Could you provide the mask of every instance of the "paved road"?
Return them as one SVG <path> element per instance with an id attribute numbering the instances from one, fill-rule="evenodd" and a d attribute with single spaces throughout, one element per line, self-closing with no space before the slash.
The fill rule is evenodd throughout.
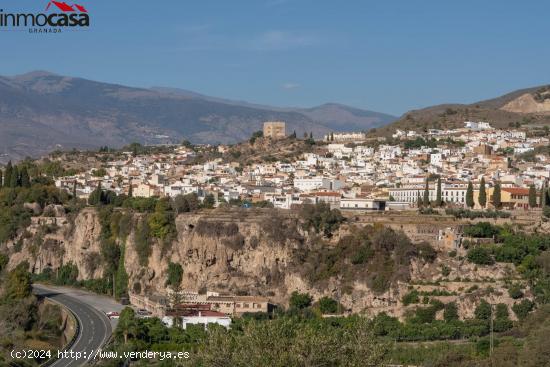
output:
<path id="1" fill-rule="evenodd" d="M 115 324 L 106 317 L 104 312 L 111 311 L 119 311 L 123 307 L 112 300 L 105 297 L 98 296 L 85 292 L 69 288 L 34 285 L 34 292 L 39 295 L 47 297 L 65 306 L 74 313 L 80 325 L 79 333 L 74 344 L 68 351 L 79 352 L 82 358 L 63 358 L 56 361 L 52 366 L 59 367 L 71 367 L 84 365 L 91 359 L 96 350 L 103 346 L 110 336 Z"/>

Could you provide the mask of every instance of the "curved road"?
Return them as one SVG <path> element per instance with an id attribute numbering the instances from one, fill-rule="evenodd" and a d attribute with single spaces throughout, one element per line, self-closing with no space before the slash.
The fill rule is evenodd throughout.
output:
<path id="1" fill-rule="evenodd" d="M 33 285 L 35 294 L 46 297 L 67 307 L 76 317 L 79 323 L 79 331 L 73 346 L 66 352 L 80 353 L 80 358 L 71 357 L 68 354 L 66 358 L 60 358 L 51 365 L 56 367 L 81 366 L 85 364 L 93 357 L 96 350 L 103 346 L 110 336 L 112 332 L 112 326 L 110 321 L 105 314 L 99 311 L 83 300 L 63 292 L 57 289 L 41 285 Z"/>

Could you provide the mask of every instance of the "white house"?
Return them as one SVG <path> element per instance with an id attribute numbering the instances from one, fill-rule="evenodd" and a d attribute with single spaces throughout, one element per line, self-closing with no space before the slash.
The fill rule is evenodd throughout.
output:
<path id="1" fill-rule="evenodd" d="M 185 330 L 187 325 L 203 325 L 206 330 L 209 324 L 217 324 L 229 328 L 231 322 L 231 318 L 220 312 L 214 311 L 204 310 L 206 311 L 198 311 L 190 315 L 180 317 L 181 323 L 181 327 Z M 174 326 L 174 316 L 163 316 L 162 321 L 166 326 L 170 327 Z"/>
<path id="2" fill-rule="evenodd" d="M 359 198 L 342 198 L 340 201 L 340 209 L 359 210 L 385 210 L 386 200 L 382 200 Z"/>

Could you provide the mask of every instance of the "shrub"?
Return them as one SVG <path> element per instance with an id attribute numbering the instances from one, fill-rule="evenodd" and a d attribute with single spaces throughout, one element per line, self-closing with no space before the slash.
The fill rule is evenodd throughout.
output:
<path id="1" fill-rule="evenodd" d="M 521 285 L 516 283 L 516 284 L 511 285 L 509 289 L 508 290 L 509 296 L 514 299 L 518 299 L 523 297 L 523 295 L 524 295 L 522 290 Z"/>
<path id="2" fill-rule="evenodd" d="M 417 290 L 412 290 L 412 291 L 406 294 L 402 297 L 402 301 L 403 305 L 407 306 L 407 305 L 419 303 L 420 302 L 419 293 Z"/>
<path id="3" fill-rule="evenodd" d="M 293 308 L 300 309 L 304 309 L 310 306 L 311 306 L 312 301 L 312 297 L 307 293 L 300 293 L 296 291 L 294 291 L 291 295 L 289 302 L 290 307 Z"/>
<path id="4" fill-rule="evenodd" d="M 470 225 L 465 227 L 463 232 L 465 236 L 473 237 L 478 238 L 491 238 L 499 233 L 499 227 L 493 225 L 487 222 L 479 222 L 474 225 Z"/>
<path id="5" fill-rule="evenodd" d="M 166 285 L 171 285 L 169 286 L 175 287 L 179 286 L 182 280 L 183 276 L 183 269 L 181 265 L 176 263 L 170 262 L 168 268 L 168 273 L 166 283 Z"/>
<path id="6" fill-rule="evenodd" d="M 338 302 L 335 300 L 329 297 L 322 297 L 319 301 L 319 310 L 324 314 L 336 314 L 338 311 Z"/>
<path id="7" fill-rule="evenodd" d="M 74 263 L 70 262 L 58 268 L 58 275 L 55 282 L 59 285 L 73 285 L 77 284 L 78 270 L 77 266 Z"/>
<path id="8" fill-rule="evenodd" d="M 477 247 L 471 248 L 468 252 L 467 257 L 469 261 L 475 264 L 482 265 L 490 265 L 494 264 L 494 260 L 488 248 L 478 246 Z"/>
<path id="9" fill-rule="evenodd" d="M 495 314 L 495 318 L 500 319 L 508 319 L 509 317 L 509 313 L 507 305 L 503 303 L 500 303 L 496 305 Z"/>
<path id="10" fill-rule="evenodd" d="M 445 321 L 449 322 L 454 321 L 459 319 L 458 310 L 457 304 L 454 302 L 450 302 L 445 305 L 444 310 L 443 316 Z"/>
<path id="11" fill-rule="evenodd" d="M 430 307 L 418 307 L 412 320 L 410 320 L 414 323 L 418 323 L 422 324 L 431 323 L 435 320 L 435 315 L 437 311 L 437 308 L 433 306 L 428 306 Z"/>
<path id="12" fill-rule="evenodd" d="M 420 243 L 415 246 L 417 246 L 418 256 L 423 260 L 427 262 L 431 263 L 435 260 L 437 256 L 437 252 L 436 251 L 429 243 L 425 242 Z"/>
<path id="13" fill-rule="evenodd" d="M 475 317 L 480 320 L 489 320 L 491 317 L 492 312 L 491 307 L 491 305 L 486 301 L 482 299 L 481 301 L 476 308 L 474 312 L 475 313 Z"/>
<path id="14" fill-rule="evenodd" d="M 300 217 L 303 223 L 303 228 L 307 230 L 313 229 L 317 234 L 322 233 L 328 237 L 332 236 L 333 231 L 337 230 L 344 219 L 340 211 L 336 209 L 331 209 L 329 204 L 325 203 L 319 203 L 314 205 L 310 204 L 303 204 L 300 213 Z"/>
<path id="15" fill-rule="evenodd" d="M 518 318 L 518 319 L 522 320 L 525 319 L 528 314 L 533 310 L 535 305 L 534 302 L 528 299 L 525 299 L 518 303 L 515 303 L 512 307 L 512 309 Z"/>

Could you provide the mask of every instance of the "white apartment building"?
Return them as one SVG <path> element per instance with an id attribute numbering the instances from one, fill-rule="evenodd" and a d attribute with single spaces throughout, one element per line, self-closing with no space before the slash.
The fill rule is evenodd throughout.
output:
<path id="1" fill-rule="evenodd" d="M 338 180 L 334 179 L 330 179 L 325 177 L 321 177 L 317 176 L 318 177 L 298 178 L 294 178 L 294 187 L 302 192 L 308 192 L 321 189 L 328 190 L 339 190 L 342 186 L 342 182 Z"/>
<path id="2" fill-rule="evenodd" d="M 416 185 L 412 186 L 408 186 L 399 188 L 390 188 L 388 191 L 390 196 L 394 198 L 395 201 L 401 202 L 416 203 L 419 197 L 423 201 L 425 187 L 420 185 Z M 458 185 L 448 185 L 442 182 L 442 189 L 441 191 L 442 201 L 461 205 L 465 205 L 466 201 L 466 195 L 467 187 L 463 187 Z M 436 185 L 432 184 L 429 187 L 429 200 L 434 202 L 437 198 L 437 189 Z"/>

